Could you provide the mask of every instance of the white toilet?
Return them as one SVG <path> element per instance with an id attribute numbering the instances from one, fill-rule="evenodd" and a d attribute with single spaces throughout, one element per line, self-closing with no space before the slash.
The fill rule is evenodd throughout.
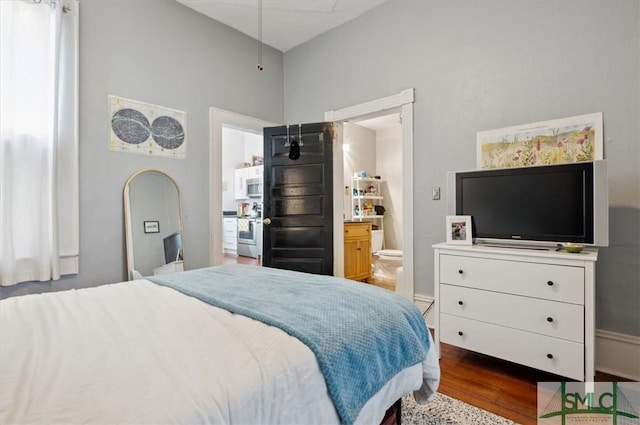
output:
<path id="1" fill-rule="evenodd" d="M 396 282 L 398 275 L 402 273 L 403 258 L 403 254 L 402 250 L 390 249 L 382 249 L 383 243 L 383 230 L 372 230 L 372 242 L 373 278 L 383 280 Z"/>

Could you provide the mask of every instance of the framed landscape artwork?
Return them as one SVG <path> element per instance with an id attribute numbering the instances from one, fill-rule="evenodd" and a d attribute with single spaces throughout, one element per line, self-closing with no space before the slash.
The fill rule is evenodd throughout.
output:
<path id="1" fill-rule="evenodd" d="M 597 160 L 603 159 L 603 127 L 602 112 L 492 130 L 477 132 L 477 169 L 504 168 L 578 162 Z"/>

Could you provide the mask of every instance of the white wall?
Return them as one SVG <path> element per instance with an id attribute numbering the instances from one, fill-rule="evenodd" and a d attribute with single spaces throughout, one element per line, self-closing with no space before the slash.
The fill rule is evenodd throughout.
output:
<path id="1" fill-rule="evenodd" d="M 227 127 L 222 127 L 222 151 L 223 159 L 222 166 L 223 170 L 222 179 L 223 183 L 222 192 L 222 211 L 232 211 L 236 210 L 237 204 L 235 198 L 235 169 L 239 163 L 246 162 L 245 155 L 245 133 L 235 129 Z"/>
<path id="2" fill-rule="evenodd" d="M 385 208 L 384 225 L 385 249 L 402 249 L 403 244 L 402 223 L 403 211 L 402 207 L 403 197 L 402 185 L 403 181 L 402 170 L 402 125 L 398 123 L 386 128 L 376 131 L 376 142 L 377 174 L 381 176 L 384 181 L 382 187 L 383 204 Z"/>
<path id="3" fill-rule="evenodd" d="M 264 149 L 263 142 L 263 135 L 245 132 L 245 154 L 246 162 L 252 163 L 251 161 L 254 156 L 258 156 L 262 157 Z"/>
<path id="4" fill-rule="evenodd" d="M 292 123 L 322 121 L 324 113 L 396 94 L 407 88 L 415 88 L 414 119 L 414 271 L 416 293 L 433 295 L 433 244 L 445 240 L 444 219 L 446 212 L 446 172 L 475 168 L 476 131 L 486 130 L 596 112 L 604 112 L 605 158 L 609 160 L 610 192 L 610 247 L 600 249 L 597 267 L 597 328 L 640 336 L 639 284 L 640 268 L 640 125 L 640 3 L 636 0 L 549 0 L 527 1 L 459 0 L 389 0 L 356 19 L 285 53 L 285 120 Z M 443 188 L 442 201 L 432 201 L 430 195 L 433 185 Z"/>

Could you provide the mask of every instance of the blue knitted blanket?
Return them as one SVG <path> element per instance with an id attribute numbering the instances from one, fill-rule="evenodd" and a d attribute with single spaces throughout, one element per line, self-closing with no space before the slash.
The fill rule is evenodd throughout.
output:
<path id="1" fill-rule="evenodd" d="M 233 264 L 146 278 L 157 284 L 169 287 L 213 305 L 277 327 L 300 340 L 313 351 L 318 361 L 334 404 L 343 424 L 352 425 L 365 403 L 390 379 L 403 369 L 423 361 L 429 348 L 428 331 L 420 311 L 409 301 L 391 292 L 366 284 L 339 278 L 269 268 Z"/>

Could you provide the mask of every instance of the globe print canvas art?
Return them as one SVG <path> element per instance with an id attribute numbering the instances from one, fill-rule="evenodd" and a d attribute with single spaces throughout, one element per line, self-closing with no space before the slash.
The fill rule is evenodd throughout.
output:
<path id="1" fill-rule="evenodd" d="M 178 158 L 186 158 L 186 113 L 178 110 L 142 102 L 110 95 L 109 100 L 110 122 L 110 132 L 109 149 L 113 151 Z"/>

